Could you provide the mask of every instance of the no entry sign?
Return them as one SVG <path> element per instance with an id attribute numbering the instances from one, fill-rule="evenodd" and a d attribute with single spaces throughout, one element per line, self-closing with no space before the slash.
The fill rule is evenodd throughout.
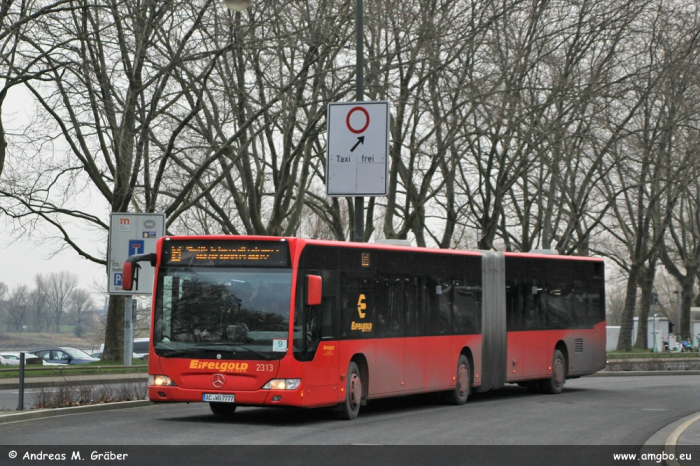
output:
<path id="1" fill-rule="evenodd" d="M 326 176 L 327 196 L 383 196 L 387 194 L 388 182 L 389 136 L 389 103 L 385 101 L 367 102 L 332 103 L 328 105 L 327 121 L 328 125 L 328 134 Z"/>

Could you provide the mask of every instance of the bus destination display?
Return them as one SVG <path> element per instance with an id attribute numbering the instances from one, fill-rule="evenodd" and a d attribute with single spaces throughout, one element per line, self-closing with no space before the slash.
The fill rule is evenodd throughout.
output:
<path id="1" fill-rule="evenodd" d="M 195 240 L 191 241 L 165 241 L 163 247 L 163 265 L 203 266 L 224 266 L 231 267 L 242 266 L 265 267 L 283 267 L 288 266 L 289 259 L 288 244 L 282 241 L 278 242 L 266 241 L 218 241 Z"/>

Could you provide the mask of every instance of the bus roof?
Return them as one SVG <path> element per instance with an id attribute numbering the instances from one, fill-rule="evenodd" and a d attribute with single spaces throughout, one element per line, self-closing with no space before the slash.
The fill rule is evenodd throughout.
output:
<path id="1" fill-rule="evenodd" d="M 478 250 L 444 249 L 382 243 L 368 243 L 348 242 L 310 238 L 251 235 L 195 235 L 191 236 L 167 236 L 160 239 L 160 241 L 179 240 L 242 240 L 265 241 L 287 241 L 290 246 L 290 253 L 294 256 L 300 254 L 304 246 L 308 244 L 323 246 L 328 246 L 382 250 L 415 251 L 435 253 L 480 256 L 486 251 Z M 539 252 L 502 252 L 507 257 L 517 257 L 532 258 L 577 260 L 603 262 L 602 258 L 598 257 L 562 255 Z"/>

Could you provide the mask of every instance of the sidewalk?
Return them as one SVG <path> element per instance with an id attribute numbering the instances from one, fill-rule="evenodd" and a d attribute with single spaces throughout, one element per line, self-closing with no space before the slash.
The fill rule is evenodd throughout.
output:
<path id="1" fill-rule="evenodd" d="M 676 458 L 680 453 L 692 454 L 692 461 L 677 461 L 675 462 L 667 461 L 667 466 L 673 466 L 691 464 L 697 464 L 700 457 L 700 413 L 696 413 L 675 430 L 669 437 L 666 443 L 667 446 L 676 447 Z"/>
<path id="2" fill-rule="evenodd" d="M 88 385 L 97 385 L 107 383 L 114 384 L 112 383 L 146 382 L 149 376 L 145 371 L 137 373 L 111 374 L 94 374 L 74 375 L 35 377 L 25 377 L 25 388 L 32 388 L 51 387 L 66 382 Z M 19 388 L 19 378 L 5 378 L 0 380 L 0 390 L 15 389 Z"/>

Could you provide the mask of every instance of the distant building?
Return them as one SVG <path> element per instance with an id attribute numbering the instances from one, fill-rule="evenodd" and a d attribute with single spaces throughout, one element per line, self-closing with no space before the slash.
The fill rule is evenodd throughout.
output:
<path id="1" fill-rule="evenodd" d="M 649 317 L 647 327 L 647 348 L 653 348 L 654 342 L 654 337 L 653 333 L 655 329 L 657 333 L 657 349 L 663 350 L 663 342 L 668 341 L 669 333 L 669 322 L 667 318 L 657 316 L 654 323 L 654 317 Z M 616 349 L 618 343 L 620 331 L 620 326 L 607 326 L 606 329 L 607 340 L 606 345 L 606 351 L 611 351 Z M 638 324 L 638 317 L 634 317 L 632 340 L 632 345 L 634 346 L 637 338 Z M 698 328 L 700 333 L 700 308 L 693 308 L 698 310 Z"/>

